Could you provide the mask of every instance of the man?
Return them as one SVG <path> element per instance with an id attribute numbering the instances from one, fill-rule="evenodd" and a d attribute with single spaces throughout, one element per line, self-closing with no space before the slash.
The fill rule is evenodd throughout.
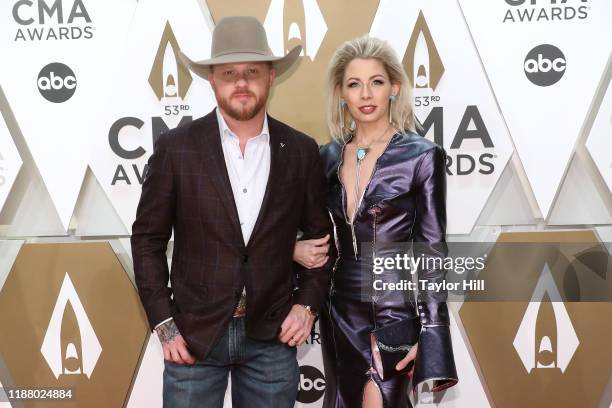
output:
<path id="1" fill-rule="evenodd" d="M 222 407 L 229 371 L 232 375 L 232 402 L 235 407 L 293 407 L 297 393 L 299 372 L 296 357 L 296 346 L 302 344 L 310 334 L 317 310 L 322 304 L 328 290 L 332 258 L 321 269 L 301 270 L 295 287 L 292 269 L 292 256 L 297 230 L 303 231 L 305 238 L 319 238 L 331 233 L 331 225 L 323 203 L 324 183 L 316 141 L 269 116 L 265 112 L 268 95 L 275 77 L 288 70 L 297 59 L 302 47 L 296 47 L 283 58 L 271 55 L 263 26 L 253 17 L 229 17 L 218 22 L 213 34 L 211 59 L 195 63 L 181 53 L 182 60 L 195 73 L 209 80 L 217 100 L 217 108 L 205 117 L 160 135 L 149 163 L 131 239 L 136 281 L 141 299 L 150 323 L 161 339 L 165 361 L 163 398 L 165 407 Z M 171 276 L 168 270 L 165 253 L 173 228 L 174 244 Z"/>

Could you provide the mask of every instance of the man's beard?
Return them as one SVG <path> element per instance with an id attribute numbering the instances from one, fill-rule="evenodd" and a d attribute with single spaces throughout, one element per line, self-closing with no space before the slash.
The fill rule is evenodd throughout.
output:
<path id="1" fill-rule="evenodd" d="M 240 121 L 247 121 L 255 117 L 265 106 L 269 93 L 269 89 L 267 89 L 265 93 L 259 98 L 250 91 L 246 91 L 252 97 L 256 99 L 255 104 L 251 107 L 243 104 L 240 108 L 236 108 L 231 105 L 230 100 L 235 93 L 245 93 L 245 91 L 237 91 L 232 94 L 229 99 L 217 97 L 218 104 L 223 111 L 233 119 Z"/>

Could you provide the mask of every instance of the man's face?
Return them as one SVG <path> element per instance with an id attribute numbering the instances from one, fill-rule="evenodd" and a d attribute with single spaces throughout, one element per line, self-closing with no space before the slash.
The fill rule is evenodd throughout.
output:
<path id="1" fill-rule="evenodd" d="M 245 121 L 252 119 L 265 107 L 271 86 L 275 76 L 275 71 L 268 62 L 256 62 L 254 63 L 240 63 L 215 65 L 208 78 L 214 91 L 217 102 L 221 109 L 232 118 L 236 120 Z"/>

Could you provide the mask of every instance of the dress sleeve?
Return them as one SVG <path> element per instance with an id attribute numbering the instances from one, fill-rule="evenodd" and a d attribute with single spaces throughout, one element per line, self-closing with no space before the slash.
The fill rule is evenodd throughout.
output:
<path id="1" fill-rule="evenodd" d="M 448 252 L 445 236 L 446 232 L 446 154 L 441 146 L 436 146 L 424 153 L 415 174 L 416 202 L 416 216 L 413 239 L 413 255 L 429 260 L 418 269 L 418 296 L 417 305 L 422 327 L 419 340 L 413 380 L 413 392 L 421 382 L 431 380 L 435 381 L 431 391 L 439 391 L 452 386 L 458 382 L 451 341 L 449 317 L 446 301 L 447 297 L 447 290 L 432 290 L 432 284 L 443 282 L 446 275 L 442 262 Z"/>

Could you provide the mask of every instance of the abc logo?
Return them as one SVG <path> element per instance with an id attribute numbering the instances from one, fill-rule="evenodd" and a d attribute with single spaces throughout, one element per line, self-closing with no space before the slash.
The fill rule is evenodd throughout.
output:
<path id="1" fill-rule="evenodd" d="M 559 48 L 549 44 L 542 44 L 532 49 L 527 55 L 524 62 L 524 70 L 527 77 L 533 84 L 544 87 L 552 85 L 558 82 L 564 75 L 566 68 L 566 60 L 564 55 Z"/>
<path id="2" fill-rule="evenodd" d="M 324 392 L 326 384 L 323 374 L 315 367 L 305 365 L 300 367 L 299 389 L 298 390 L 297 401 L 301 403 L 311 403 L 315 402 L 321 398 Z"/>
<path id="3" fill-rule="evenodd" d="M 47 65 L 41 70 L 38 76 L 37 85 L 42 96 L 49 101 L 55 103 L 63 103 L 72 97 L 76 91 L 77 81 L 74 72 L 65 64 L 55 62 Z"/>

